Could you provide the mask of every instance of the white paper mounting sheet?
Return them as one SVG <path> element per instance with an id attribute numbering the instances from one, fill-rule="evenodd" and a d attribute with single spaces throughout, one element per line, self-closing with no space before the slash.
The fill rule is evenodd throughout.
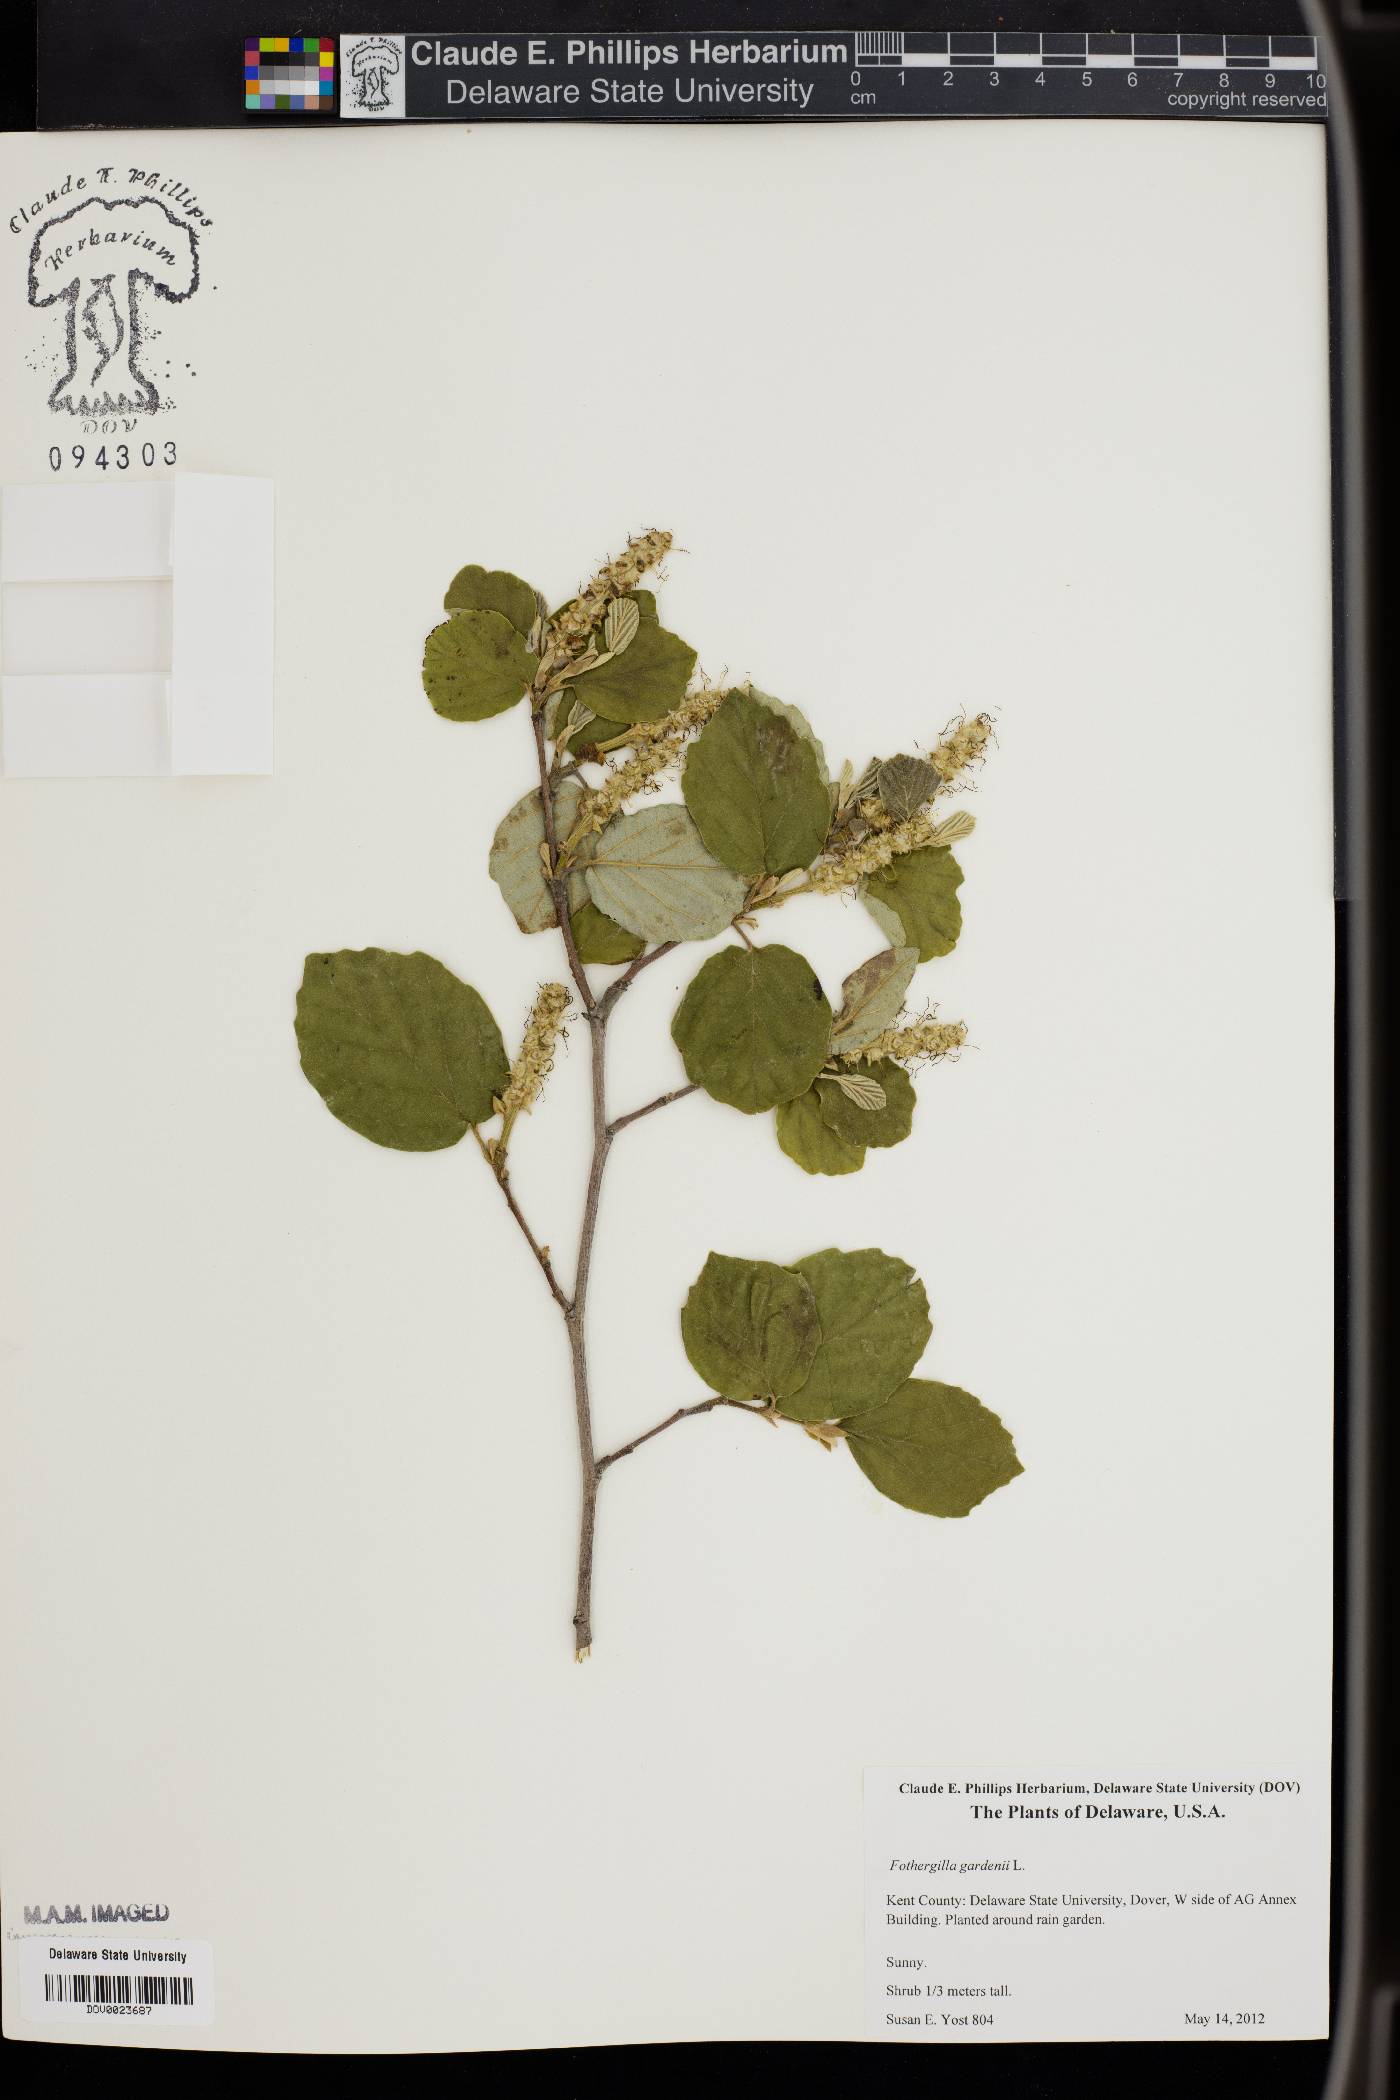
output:
<path id="1" fill-rule="evenodd" d="M 1330 518 L 1325 139 L 1315 126 L 1096 122 L 394 126 L 5 139 L 0 188 L 28 199 L 99 161 L 160 170 L 203 200 L 205 286 L 168 319 L 177 448 L 172 680 L 182 679 L 181 511 L 195 474 L 277 478 L 278 772 L 263 782 L 0 781 L 0 1291 L 4 1908 L 138 1900 L 214 1951 L 217 2019 L 160 2039 L 188 2049 L 394 2052 L 865 2034 L 863 1770 L 1326 1768 L 1331 1724 L 1332 1007 Z M 841 1180 L 807 1179 L 754 1118 L 696 1094 L 618 1134 L 603 1199 L 590 1308 L 598 1436 L 611 1449 L 699 1395 L 677 1314 L 710 1249 L 792 1263 L 825 1246 L 886 1248 L 919 1270 L 933 1308 L 926 1374 L 971 1390 L 1013 1429 L 1025 1473 L 957 1523 L 882 1500 L 846 1455 L 717 1410 L 657 1438 L 602 1479 L 591 1662 L 571 1660 L 579 1477 L 563 1328 L 474 1144 L 421 1156 L 376 1148 L 333 1119 L 300 1072 L 292 1015 L 307 952 L 373 946 L 431 953 L 488 999 L 512 1051 L 540 982 L 566 975 L 554 936 L 522 937 L 486 869 L 493 829 L 531 784 L 534 745 L 522 709 L 471 725 L 437 717 L 421 691 L 423 641 L 461 564 L 509 568 L 560 603 L 633 529 L 675 531 L 658 603 L 715 683 L 746 679 L 804 710 L 836 767 L 930 745 L 959 713 L 992 710 L 997 740 L 968 800 L 962 939 L 915 987 L 970 1035 L 960 1058 L 920 1074 L 912 1137 Z M 588 1029 L 578 1022 L 511 1150 L 512 1189 L 567 1271 L 588 1172 Z M 686 946 L 639 977 L 610 1033 L 614 1114 L 683 1082 L 670 1020 L 708 948 Z M 0 330 L 0 480 L 42 481 L 59 421 L 27 360 L 55 317 L 26 308 L 21 272 Z M 801 899 L 770 935 L 809 956 L 830 997 L 884 939 L 859 902 Z M 175 763 L 224 761 L 219 661 L 172 737 Z M 89 2026 L 26 2023 L 6 1943 L 6 2031 L 85 2044 Z"/>

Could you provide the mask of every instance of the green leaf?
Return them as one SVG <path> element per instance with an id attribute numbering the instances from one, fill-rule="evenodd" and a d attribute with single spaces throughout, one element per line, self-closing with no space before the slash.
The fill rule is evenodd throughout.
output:
<path id="1" fill-rule="evenodd" d="M 864 899 L 887 932 L 889 923 L 875 908 L 877 904 L 895 915 L 904 944 L 917 948 L 921 963 L 952 951 L 961 929 L 961 909 L 956 892 L 964 874 L 948 847 L 931 846 L 897 857 L 889 866 L 864 878 Z"/>
<path id="2" fill-rule="evenodd" d="M 495 612 L 506 618 L 522 637 L 528 637 L 537 615 L 538 607 L 537 594 L 531 586 L 509 572 L 489 570 L 472 563 L 460 570 L 449 585 L 443 607 L 450 612 L 466 610 Z"/>
<path id="3" fill-rule="evenodd" d="M 630 932 L 652 942 L 705 940 L 725 930 L 744 903 L 747 884 L 710 855 L 687 811 L 678 804 L 660 804 L 612 819 L 598 838 L 586 872 L 588 892 L 595 905 Z"/>
<path id="4" fill-rule="evenodd" d="M 875 791 L 883 807 L 896 822 L 903 822 L 930 800 L 940 784 L 940 775 L 926 761 L 906 754 L 901 754 L 880 764 L 876 772 Z"/>
<path id="5" fill-rule="evenodd" d="M 515 803 L 497 827 L 489 853 L 488 868 L 510 908 L 521 931 L 530 934 L 546 931 L 556 924 L 555 906 L 545 878 L 541 850 L 546 838 L 539 789 L 531 789 Z M 556 836 L 562 841 L 575 822 L 584 789 L 572 778 L 555 789 Z M 585 895 L 582 872 L 574 870 L 569 875 L 570 905 L 581 903 Z"/>
<path id="6" fill-rule="evenodd" d="M 919 957 L 915 948 L 899 947 L 880 951 L 847 976 L 842 987 L 842 1004 L 833 1024 L 832 1051 L 838 1055 L 857 1052 L 897 1021 Z"/>
<path id="7" fill-rule="evenodd" d="M 523 697 L 535 674 L 537 660 L 506 616 L 490 609 L 457 612 L 430 632 L 426 640 L 422 675 L 424 688 L 436 712 L 453 721 L 481 721 L 504 711 Z"/>
<path id="8" fill-rule="evenodd" d="M 788 1398 L 800 1388 L 816 1353 L 821 1333 L 814 1295 L 803 1276 L 769 1262 L 735 1259 L 711 1253 L 689 1294 L 681 1315 L 682 1338 L 688 1359 L 702 1380 L 717 1393 L 734 1400 Z"/>
<path id="9" fill-rule="evenodd" d="M 796 707 L 750 685 L 747 689 L 753 698 L 781 716 L 812 748 L 824 783 L 827 778 L 829 770 L 824 748 L 804 713 Z"/>
<path id="10" fill-rule="evenodd" d="M 911 1376 L 932 1332 L 925 1288 L 910 1265 L 875 1248 L 848 1252 L 828 1249 L 789 1266 L 806 1279 L 816 1299 L 822 1338 L 807 1378 L 796 1396 L 781 1402 L 782 1411 L 796 1420 L 813 1422 L 850 1417 L 886 1399 Z"/>
<path id="11" fill-rule="evenodd" d="M 772 945 L 755 950 L 729 948 L 709 958 L 691 983 L 673 1020 L 672 1031 L 690 1080 L 721 1101 L 752 1115 L 805 1094 L 827 1057 L 832 1011 L 807 959 L 784 946 Z"/>
<path id="12" fill-rule="evenodd" d="M 627 594 L 638 607 L 641 623 L 624 652 L 574 680 L 574 688 L 600 718 L 625 724 L 657 720 L 674 710 L 684 695 L 697 659 L 694 649 L 659 624 L 651 592 Z M 601 631 L 593 639 L 600 652 L 607 644 Z"/>
<path id="13" fill-rule="evenodd" d="M 947 1518 L 965 1517 L 979 1502 L 1023 1472 L 1012 1438 L 1000 1419 L 966 1391 L 941 1383 L 912 1378 L 886 1399 L 842 1424 L 854 1459 L 880 1493 L 914 1511 Z"/>
<path id="14" fill-rule="evenodd" d="M 887 1058 L 861 1067 L 861 1073 L 875 1079 L 886 1093 L 883 1107 L 868 1109 L 861 1106 L 830 1078 L 822 1077 L 817 1084 L 821 1114 L 827 1125 L 848 1142 L 881 1148 L 892 1147 L 909 1136 L 916 1096 L 912 1081 L 902 1066 Z"/>
<path id="15" fill-rule="evenodd" d="M 831 1129 L 822 1116 L 816 1089 L 812 1089 L 791 1101 L 778 1106 L 775 1117 L 778 1142 L 784 1153 L 808 1173 L 835 1176 L 858 1171 L 865 1162 L 865 1146 L 850 1144 Z"/>
<path id="16" fill-rule="evenodd" d="M 707 846 L 725 865 L 753 879 L 807 867 L 821 851 L 827 835 L 831 805 L 813 746 L 766 700 L 740 690 L 727 695 L 687 754 L 682 783 L 685 801 Z"/>
<path id="17" fill-rule="evenodd" d="M 623 963 L 634 959 L 642 953 L 646 944 L 641 937 L 633 935 L 586 898 L 571 913 L 571 927 L 579 958 L 583 963 L 603 965 Z"/>
<path id="18" fill-rule="evenodd" d="M 500 1030 L 481 996 L 435 959 L 421 952 L 402 954 L 373 948 L 308 955 L 297 1002 L 296 1027 L 303 1071 L 336 1117 L 379 1145 L 410 1151 L 431 1151 L 455 1145 L 470 1127 L 488 1120 L 510 1074 Z"/>

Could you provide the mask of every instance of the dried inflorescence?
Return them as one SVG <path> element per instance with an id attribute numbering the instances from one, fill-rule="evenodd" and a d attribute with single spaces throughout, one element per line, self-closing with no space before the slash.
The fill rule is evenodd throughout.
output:
<path id="1" fill-rule="evenodd" d="M 569 994 L 564 984 L 548 983 L 540 988 L 528 1017 L 519 1052 L 511 1065 L 509 1081 L 498 1101 L 503 1127 L 500 1141 L 501 1145 L 517 1117 L 529 1112 L 540 1095 L 545 1079 L 552 1068 L 555 1049 L 564 1033 L 564 1021 L 569 1005 Z"/>
<path id="2" fill-rule="evenodd" d="M 993 732 L 993 723 L 990 715 L 984 712 L 961 721 L 945 733 L 937 746 L 929 753 L 928 762 L 938 774 L 943 788 L 949 787 L 957 777 L 982 759 Z"/>
<path id="3" fill-rule="evenodd" d="M 928 813 L 921 811 L 899 823 L 880 830 L 872 829 L 866 837 L 816 868 L 810 878 L 810 888 L 827 894 L 841 890 L 890 865 L 898 857 L 929 847 L 947 847 L 971 833 L 975 820 L 969 812 L 959 810 L 936 822 Z"/>
<path id="4" fill-rule="evenodd" d="M 967 1036 L 966 1023 L 943 1023 L 927 1018 L 906 1025 L 892 1027 L 882 1032 L 857 1051 L 842 1053 L 839 1060 L 844 1065 L 855 1065 L 887 1058 L 899 1063 L 912 1063 L 932 1061 L 952 1054 L 965 1043 Z"/>
<path id="5" fill-rule="evenodd" d="M 725 696 L 719 692 L 704 690 L 688 695 L 679 707 L 655 723 L 634 725 L 629 733 L 635 747 L 630 757 L 609 767 L 601 784 L 584 793 L 570 843 L 601 830 L 630 798 L 647 790 L 676 763 L 690 737 L 714 714 Z"/>
<path id="6" fill-rule="evenodd" d="M 552 623 L 548 639 L 555 656 L 569 656 L 586 647 L 611 605 L 637 587 L 645 574 L 663 560 L 672 545 L 672 534 L 662 530 L 649 530 L 632 538 L 619 556 L 605 564 Z"/>

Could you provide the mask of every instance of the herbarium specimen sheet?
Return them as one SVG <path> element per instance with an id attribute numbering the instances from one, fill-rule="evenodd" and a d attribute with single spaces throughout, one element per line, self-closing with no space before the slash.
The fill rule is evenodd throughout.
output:
<path id="1" fill-rule="evenodd" d="M 1062 2039 L 1049 2000 L 1110 1961 L 1102 2036 L 1176 2034 L 1213 1962 L 1242 1990 L 1288 1978 L 1281 2032 L 1316 2033 L 1325 1999 L 1330 1584 L 1330 650 L 1322 141 L 1313 130 L 1062 124 L 737 129 L 512 127 L 4 140 L 3 483 L 71 488 L 202 474 L 265 477 L 275 488 L 275 762 L 263 777 L 0 778 L 6 1967 L 8 2033 L 119 2046 L 410 2051 L 733 2038 Z M 54 2022 L 20 1996 L 26 1944 L 82 1951 L 95 1931 L 189 1962 L 208 2020 Z M 195 228 L 183 276 L 30 281 L 50 217 L 103 194 L 103 164 L 132 211 Z M 1128 1901 L 1239 1887 L 1280 1904 L 1181 1927 Z"/>

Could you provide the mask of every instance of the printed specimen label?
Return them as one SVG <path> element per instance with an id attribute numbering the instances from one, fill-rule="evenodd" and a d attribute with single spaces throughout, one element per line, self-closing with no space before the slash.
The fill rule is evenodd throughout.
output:
<path id="1" fill-rule="evenodd" d="M 898 2041 L 1289 2040 L 1325 2037 L 1328 2030 L 1330 1796 L 1326 1767 L 1230 1770 L 1138 1769 L 1087 1774 L 1031 1768 L 877 1767 L 865 1774 L 867 2033 Z"/>

